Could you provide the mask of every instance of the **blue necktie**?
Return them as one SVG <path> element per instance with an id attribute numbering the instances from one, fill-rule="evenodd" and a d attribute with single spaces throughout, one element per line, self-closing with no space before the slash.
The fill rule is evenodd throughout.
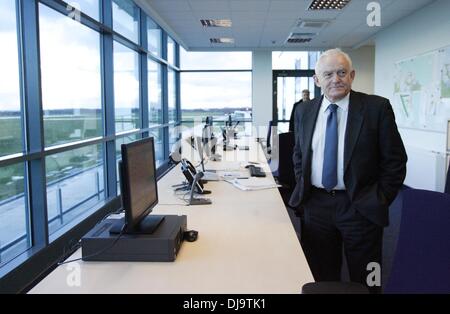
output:
<path id="1" fill-rule="evenodd" d="M 337 108 L 338 108 L 336 104 L 330 104 L 328 108 L 330 112 L 329 113 L 327 120 L 326 134 L 325 139 L 324 158 L 322 174 L 322 183 L 324 187 L 327 191 L 331 191 L 337 184 L 337 163 L 338 141 L 337 114 Z"/>

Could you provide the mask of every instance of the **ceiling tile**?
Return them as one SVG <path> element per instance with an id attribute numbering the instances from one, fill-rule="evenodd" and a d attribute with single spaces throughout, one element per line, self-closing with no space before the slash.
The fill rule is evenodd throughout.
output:
<path id="1" fill-rule="evenodd" d="M 203 10 L 212 11 L 229 11 L 230 7 L 229 6 L 229 2 L 225 0 L 189 0 L 189 3 L 191 7 L 194 11 L 199 11 Z"/>
<path id="2" fill-rule="evenodd" d="M 269 0 L 230 0 L 230 4 L 232 12 L 233 11 L 267 11 L 269 7 Z"/>

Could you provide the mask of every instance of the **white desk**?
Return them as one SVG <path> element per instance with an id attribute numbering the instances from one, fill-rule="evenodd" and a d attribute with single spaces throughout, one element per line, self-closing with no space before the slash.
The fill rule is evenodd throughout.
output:
<path id="1" fill-rule="evenodd" d="M 226 181 L 208 182 L 205 188 L 213 192 L 207 196 L 213 200 L 213 205 L 191 206 L 176 206 L 159 205 L 154 209 L 154 213 L 163 214 L 187 214 L 188 229 L 199 230 L 199 239 L 195 242 L 184 242 L 175 262 L 77 262 L 58 267 L 29 292 L 32 293 L 184 293 L 188 294 L 229 293 L 300 293 L 302 285 L 314 280 L 280 195 L 277 189 L 254 191 L 240 191 Z M 226 160 L 247 160 L 263 162 L 265 170 L 270 172 L 259 144 L 249 139 L 250 151 L 241 151 L 219 152 L 225 159 L 221 162 L 208 162 L 207 167 L 221 169 L 231 164 Z M 171 185 L 182 181 L 182 175 L 177 167 L 158 182 L 159 200 L 160 204 L 181 203 L 174 195 Z M 73 278 L 74 272 L 80 275 L 80 286 L 67 285 L 68 279 Z M 69 259 L 81 257 L 81 250 L 77 250 Z"/>

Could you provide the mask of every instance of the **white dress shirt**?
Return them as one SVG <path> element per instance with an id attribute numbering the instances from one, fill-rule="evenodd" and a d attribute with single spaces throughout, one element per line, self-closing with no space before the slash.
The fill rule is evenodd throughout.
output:
<path id="1" fill-rule="evenodd" d="M 322 182 L 322 174 L 324 158 L 325 139 L 327 123 L 327 119 L 330 112 L 328 106 L 332 103 L 324 95 L 318 115 L 312 140 L 312 147 L 311 182 L 313 186 L 320 188 L 324 188 Z M 337 112 L 338 134 L 337 178 L 337 185 L 332 189 L 339 190 L 345 190 L 345 186 L 343 178 L 344 174 L 344 144 L 348 113 L 350 92 L 346 97 L 335 103 L 338 107 Z"/>

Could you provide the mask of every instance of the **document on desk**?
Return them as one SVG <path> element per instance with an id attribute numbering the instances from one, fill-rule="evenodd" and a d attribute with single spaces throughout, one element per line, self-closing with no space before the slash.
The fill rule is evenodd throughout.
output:
<path id="1" fill-rule="evenodd" d="M 228 182 L 232 184 L 237 188 L 244 191 L 253 191 L 257 190 L 270 189 L 279 187 L 281 186 L 277 184 L 268 178 L 249 177 L 251 178 L 245 179 L 241 179 L 225 180 Z"/>

